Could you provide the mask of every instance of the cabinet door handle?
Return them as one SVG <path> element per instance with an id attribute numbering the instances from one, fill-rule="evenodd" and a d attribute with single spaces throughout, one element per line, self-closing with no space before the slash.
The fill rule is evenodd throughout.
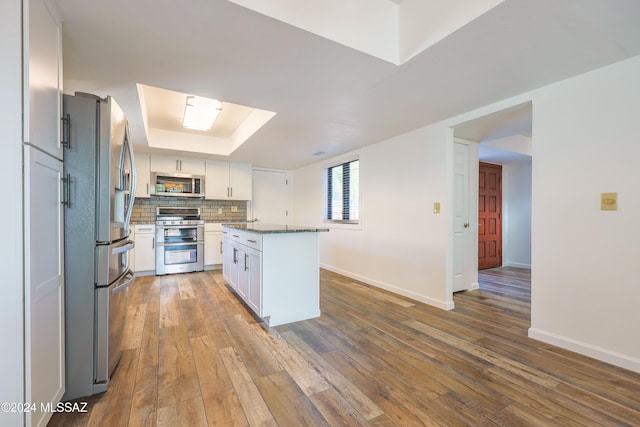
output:
<path id="1" fill-rule="evenodd" d="M 149 190 L 149 183 L 147 183 L 146 186 L 146 195 L 149 195 L 150 191 Z"/>
<path id="2" fill-rule="evenodd" d="M 65 148 L 70 149 L 71 149 L 71 145 L 70 122 L 70 114 L 66 114 L 66 116 L 61 118 L 62 124 L 63 135 L 61 143 Z"/>
<path id="3" fill-rule="evenodd" d="M 248 242 L 255 243 L 257 243 L 257 241 L 255 240 L 248 239 Z"/>
<path id="4" fill-rule="evenodd" d="M 70 206 L 71 208 L 71 179 L 70 174 L 67 173 L 61 180 L 63 184 L 63 191 L 61 204 L 69 208 Z"/>
<path id="5" fill-rule="evenodd" d="M 152 248 L 155 249 L 155 237 L 152 237 Z"/>
<path id="6" fill-rule="evenodd" d="M 248 269 L 247 258 L 248 260 L 248 254 L 245 254 L 245 258 L 244 261 L 245 265 L 244 267 L 244 271 L 247 271 Z"/>
<path id="7" fill-rule="evenodd" d="M 233 263 L 236 264 L 237 264 L 237 249 L 235 248 L 233 248 Z"/>
<path id="8" fill-rule="evenodd" d="M 224 253 L 223 252 L 223 243 L 221 240 L 220 245 L 220 254 Z"/>

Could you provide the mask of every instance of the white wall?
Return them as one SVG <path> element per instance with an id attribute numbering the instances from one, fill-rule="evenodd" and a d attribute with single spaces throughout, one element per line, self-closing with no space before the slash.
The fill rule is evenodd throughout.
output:
<path id="1" fill-rule="evenodd" d="M 447 186 L 447 168 L 453 137 L 447 137 L 448 128 L 529 101 L 533 102 L 532 226 L 532 324 L 530 336 L 640 372 L 640 291 L 636 269 L 640 255 L 640 227 L 635 226 L 640 214 L 640 169 L 637 165 L 640 154 L 640 56 L 484 107 L 475 111 L 361 149 L 362 228 L 354 230 L 335 228 L 321 236 L 321 263 L 324 267 L 442 308 L 450 308 L 451 299 L 446 276 L 451 263 L 450 206 L 451 193 Z M 294 224 L 322 224 L 322 162 L 294 171 Z M 620 210 L 613 212 L 599 211 L 599 193 L 618 191 Z M 432 214 L 433 201 L 442 201 L 442 214 Z"/>
<path id="2" fill-rule="evenodd" d="M 22 2 L 18 0 L 3 0 L 0 6 L 0 56 L 4 65 L 0 68 L 0 91 L 2 98 L 0 105 L 0 127 L 2 131 L 2 141 L 0 145 L 0 156 L 3 162 L 3 182 L 6 199 L 4 204 L 5 208 L 0 210 L 0 221 L 3 225 L 3 238 L 5 243 L 0 246 L 0 257 L 3 261 L 2 276 L 0 292 L 0 340 L 2 347 L 0 354 L 1 377 L 0 384 L 0 402 L 24 402 L 23 333 L 23 279 L 22 270 L 23 260 L 22 187 L 22 69 L 21 14 Z M 23 425 L 23 413 L 6 413 L 0 411 L 0 426 Z"/>
<path id="3" fill-rule="evenodd" d="M 446 282 L 445 253 L 442 249 L 447 243 L 447 222 L 445 157 L 446 153 L 445 129 L 442 125 L 421 129 L 360 150 L 361 222 L 360 227 L 333 226 L 329 233 L 322 233 L 320 240 L 321 252 L 320 259 L 323 267 L 442 308 L 448 308 L 447 293 L 442 284 Z M 329 162 L 322 162 L 294 171 L 293 180 L 293 224 L 328 226 L 322 222 L 323 205 L 323 169 Z M 432 214 L 433 201 L 443 201 L 442 214 Z"/>
<path id="4" fill-rule="evenodd" d="M 640 188 L 640 124 L 640 56 L 546 87 L 535 94 L 533 105 L 533 244 L 532 252 L 533 274 L 531 336 L 618 364 L 640 372 L 640 284 L 638 278 L 638 266 L 640 258 Z M 618 192 L 618 211 L 600 211 L 600 192 Z"/>
<path id="5" fill-rule="evenodd" d="M 507 163 L 503 165 L 503 265 L 525 268 L 531 268 L 531 213 L 532 191 L 532 159 L 529 157 L 522 160 Z"/>

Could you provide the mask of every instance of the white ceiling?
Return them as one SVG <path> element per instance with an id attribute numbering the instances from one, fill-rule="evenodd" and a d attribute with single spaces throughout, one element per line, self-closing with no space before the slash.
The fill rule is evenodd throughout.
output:
<path id="1" fill-rule="evenodd" d="M 399 66 L 374 57 L 223 0 L 191 0 L 183 3 L 172 0 L 114 0 L 93 3 L 85 0 L 54 0 L 63 20 L 64 82 L 65 93 L 80 91 L 114 96 L 130 120 L 132 138 L 137 149 L 149 151 L 136 87 L 138 83 L 214 98 L 278 113 L 227 158 L 270 168 L 292 169 L 322 159 L 312 154 L 324 150 L 325 157 L 337 155 L 568 77 L 640 54 L 640 0 L 507 0 Z M 175 153 L 181 152 L 178 140 Z"/>

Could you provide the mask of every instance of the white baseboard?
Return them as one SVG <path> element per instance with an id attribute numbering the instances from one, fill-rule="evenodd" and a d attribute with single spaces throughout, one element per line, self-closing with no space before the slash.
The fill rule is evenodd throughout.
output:
<path id="1" fill-rule="evenodd" d="M 338 268 L 321 263 L 320 267 L 325 269 L 365 283 L 418 301 L 444 310 L 451 310 L 455 307 L 453 301 L 449 302 L 438 300 L 397 287 L 384 282 L 382 282 Z"/>
<path id="2" fill-rule="evenodd" d="M 514 267 L 527 269 L 531 269 L 531 264 L 520 263 L 516 262 L 512 262 L 506 261 L 508 262 L 503 262 L 503 266 L 508 267 Z"/>
<path id="3" fill-rule="evenodd" d="M 528 337 L 569 350 L 605 362 L 636 372 L 640 373 L 640 359 L 618 353 L 596 346 L 544 331 L 533 328 L 528 329 Z"/>
<path id="4" fill-rule="evenodd" d="M 467 290 L 470 291 L 479 289 L 480 287 L 478 282 L 474 283 L 472 283 Z"/>

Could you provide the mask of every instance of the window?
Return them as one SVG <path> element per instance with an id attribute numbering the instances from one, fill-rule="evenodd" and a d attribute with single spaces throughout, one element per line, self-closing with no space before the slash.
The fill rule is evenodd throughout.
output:
<path id="1" fill-rule="evenodd" d="M 360 211 L 359 182 L 359 160 L 352 160 L 326 169 L 326 209 L 325 220 L 331 222 L 351 223 L 355 224 L 359 223 Z"/>

